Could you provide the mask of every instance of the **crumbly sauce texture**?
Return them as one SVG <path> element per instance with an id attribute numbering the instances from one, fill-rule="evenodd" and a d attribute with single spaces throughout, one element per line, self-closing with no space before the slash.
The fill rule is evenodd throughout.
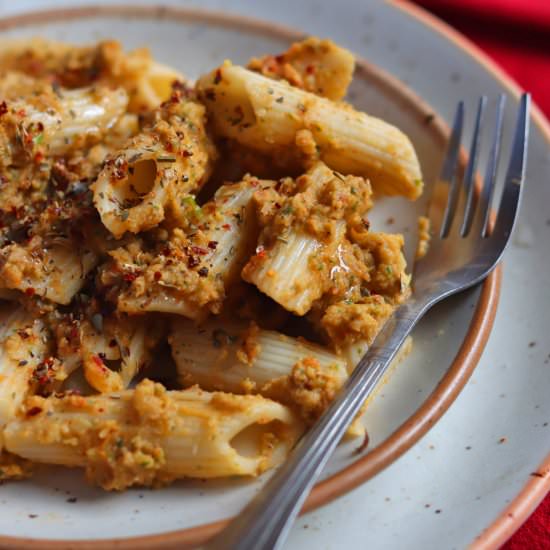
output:
<path id="1" fill-rule="evenodd" d="M 261 434 L 259 462 L 252 466 L 236 455 L 220 475 L 255 475 L 274 464 L 274 455 L 321 415 L 343 384 L 342 371 L 326 369 L 327 360 L 308 352 L 288 360 L 285 373 L 259 385 L 253 375 L 264 350 L 259 343 L 262 329 L 305 330 L 321 349 L 343 365 L 348 348 L 359 342 L 370 344 L 391 314 L 411 294 L 401 235 L 372 232 L 368 216 L 373 204 L 373 182 L 366 177 L 335 170 L 321 160 L 315 129 L 298 128 L 289 143 L 273 155 L 217 133 L 211 102 L 224 100 L 205 91 L 199 92 L 178 72 L 155 61 L 145 48 L 126 53 L 115 40 L 82 47 L 36 39 L 7 44 L 0 54 L 0 297 L 18 305 L 27 317 L 24 323 L 0 329 L 0 428 L 11 434 L 0 458 L 0 480 L 29 476 L 29 459 L 84 467 L 89 481 L 108 490 L 121 490 L 134 485 L 161 486 L 178 477 L 212 473 L 203 465 L 173 467 L 166 439 L 200 437 L 184 426 L 186 417 L 213 417 L 201 425 L 202 437 L 230 430 L 232 419 L 257 406 L 271 410 L 256 422 L 278 426 Z M 169 393 L 162 384 L 139 378 L 167 379 L 172 366 L 154 360 L 176 337 L 174 318 L 200 325 L 217 316 L 230 322 L 236 319 L 249 321 L 235 354 L 237 362 L 251 370 L 234 393 L 251 394 L 245 397 L 219 392 L 208 398 L 200 413 L 180 403 L 187 389 Z M 308 38 L 280 54 L 251 59 L 247 67 L 254 73 L 333 102 L 345 112 L 352 108 L 342 103 L 354 70 L 353 54 L 327 40 Z M 249 114 L 236 105 L 231 115 L 245 131 Z M 40 448 L 65 448 L 59 455 L 40 454 Z M 422 248 L 427 248 L 428 226 L 422 224 Z M 194 377 L 178 370 L 180 382 Z M 8 393 L 6 380 L 17 380 Z"/>

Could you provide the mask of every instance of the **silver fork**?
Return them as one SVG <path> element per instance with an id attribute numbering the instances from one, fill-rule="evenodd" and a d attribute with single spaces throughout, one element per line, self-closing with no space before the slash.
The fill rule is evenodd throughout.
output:
<path id="1" fill-rule="evenodd" d="M 434 187 L 429 213 L 432 230 L 432 239 L 429 252 L 414 268 L 415 287 L 413 297 L 397 309 L 391 321 L 386 324 L 369 350 L 359 363 L 336 398 L 318 421 L 299 442 L 288 459 L 268 482 L 263 489 L 227 528 L 206 545 L 207 550 L 273 550 L 281 547 L 309 491 L 320 474 L 348 426 L 387 368 L 399 348 L 418 321 L 434 304 L 483 280 L 498 263 L 509 240 L 518 212 L 524 179 L 528 136 L 530 97 L 524 93 L 521 100 L 502 196 L 496 220 L 491 231 L 490 209 L 495 186 L 501 144 L 504 95 L 498 99 L 493 140 L 482 189 L 478 196 L 475 189 L 475 176 L 487 99 L 483 96 L 479 102 L 468 162 L 461 186 L 457 173 L 465 106 L 461 101 L 457 108 L 447 153 L 440 178 Z M 458 224 L 457 214 L 462 214 L 462 223 Z"/>

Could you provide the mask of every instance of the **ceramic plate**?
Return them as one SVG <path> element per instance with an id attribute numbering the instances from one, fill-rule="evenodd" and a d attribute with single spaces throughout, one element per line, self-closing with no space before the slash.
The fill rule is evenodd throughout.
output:
<path id="1" fill-rule="evenodd" d="M 544 297 L 544 283 L 524 268 L 526 261 L 541 273 L 548 258 L 534 249 L 539 230 L 545 230 L 542 189 L 535 185 L 547 161 L 547 147 L 536 127 L 531 142 L 531 179 L 526 201 L 530 219 L 518 241 L 522 247 L 510 250 L 512 268 L 505 270 L 505 316 L 499 324 L 504 339 L 493 339 L 489 357 L 463 396 L 433 431 L 391 467 L 358 490 L 300 521 L 291 537 L 289 547 L 337 547 L 343 544 L 389 548 L 416 545 L 439 548 L 443 533 L 450 533 L 449 546 L 464 546 L 497 516 L 507 499 L 512 498 L 549 449 L 542 430 L 548 405 L 543 392 L 549 369 L 542 369 L 544 349 L 540 324 L 521 326 L 520 319 L 530 320 L 538 302 L 535 293 L 513 293 L 520 281 Z M 139 537 L 121 544 L 129 548 L 169 546 L 198 540 L 210 531 L 198 526 L 232 515 L 261 487 L 261 482 L 183 483 L 162 491 L 130 491 L 121 495 L 106 495 L 83 486 L 81 475 L 54 470 L 30 482 L 3 486 L 0 498 L 0 533 L 6 537 L 0 543 L 43 548 L 46 542 L 28 542 L 20 537 L 90 541 L 79 546 L 109 547 L 112 538 Z M 357 443 L 341 447 L 309 502 L 311 508 L 355 486 L 384 467 L 415 442 L 446 409 L 466 381 L 480 353 L 496 302 L 499 277 L 493 277 L 480 293 L 476 290 L 439 308 L 418 328 L 414 354 L 398 369 L 371 406 L 367 419 L 372 451 L 364 456 L 353 454 Z M 481 90 L 494 95 L 503 85 L 449 40 L 397 8 L 383 4 L 345 0 L 333 12 L 322 2 L 231 3 L 230 10 L 297 25 L 310 32 L 332 37 L 408 82 L 448 118 L 458 98 L 473 99 Z M 200 15 L 186 7 L 184 11 L 142 9 L 69 12 L 70 20 L 53 15 L 12 20 L 7 35 L 41 35 L 80 42 L 114 35 L 129 47 L 148 44 L 158 58 L 194 76 L 227 56 L 239 62 L 254 54 L 280 50 L 291 37 L 273 24 L 258 25 L 233 17 Z M 366 65 L 360 70 L 350 97 L 357 106 L 399 124 L 415 141 L 428 180 L 432 179 L 441 159 L 443 142 L 440 125 L 433 122 L 433 111 L 398 83 Z M 392 200 L 377 205 L 375 228 L 405 231 L 411 249 L 414 219 L 421 209 Z M 17 9 L 45 5 L 37 2 L 20 2 Z M 205 0 L 200 5 L 216 9 L 216 2 Z M 542 322 L 549 313 L 541 311 L 536 318 Z M 511 123 L 513 108 L 510 104 L 506 122 Z M 522 416 L 515 415 L 514 406 L 521 407 Z M 389 216 L 399 221 L 388 227 Z M 515 326 L 511 313 L 519 315 Z M 515 370 L 522 360 L 523 372 Z"/>

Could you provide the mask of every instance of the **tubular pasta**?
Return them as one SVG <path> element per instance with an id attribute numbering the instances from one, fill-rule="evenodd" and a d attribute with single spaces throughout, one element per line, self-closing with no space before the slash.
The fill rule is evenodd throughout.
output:
<path id="1" fill-rule="evenodd" d="M 421 194 L 423 184 L 419 163 L 411 142 L 400 130 L 381 120 L 356 111 L 349 105 L 332 101 L 301 90 L 282 81 L 276 81 L 238 66 L 227 64 L 200 78 L 197 83 L 197 88 L 214 122 L 216 131 L 254 149 L 272 153 L 295 146 L 296 136 L 299 131 L 305 129 L 310 131 L 319 150 L 321 159 L 329 166 L 345 174 L 363 175 L 371 179 L 376 189 L 384 193 L 415 199 Z"/>
<path id="2" fill-rule="evenodd" d="M 34 461 L 73 466 L 83 466 L 90 481 L 108 490 L 120 490 L 133 485 L 158 485 L 180 477 L 208 478 L 235 475 L 257 475 L 282 460 L 301 432 L 300 424 L 289 410 L 282 405 L 258 396 L 241 396 L 219 393 L 209 393 L 196 389 L 168 392 L 159 384 L 146 380 L 131 391 L 103 396 L 51 398 L 34 398 L 27 405 L 41 410 L 35 416 L 10 422 L 4 431 L 5 446 L 8 451 Z"/>
<path id="3" fill-rule="evenodd" d="M 31 378 L 34 371 L 46 357 L 49 350 L 46 337 L 46 328 L 40 320 L 36 320 L 21 308 L 9 308 L 3 307 L 0 312 L 0 427 L 4 426 L 7 422 L 15 417 L 26 397 L 32 390 Z"/>
<path id="4" fill-rule="evenodd" d="M 204 108 L 200 104 L 182 99 L 181 94 L 162 106 L 155 116 L 155 122 L 129 141 L 123 149 L 108 159 L 104 168 L 93 185 L 94 203 L 105 226 L 117 239 L 127 231 L 135 233 L 155 227 L 166 217 L 167 211 L 177 215 L 181 210 L 181 202 L 188 193 L 199 189 L 209 175 L 210 166 L 214 156 L 214 149 L 205 132 Z"/>

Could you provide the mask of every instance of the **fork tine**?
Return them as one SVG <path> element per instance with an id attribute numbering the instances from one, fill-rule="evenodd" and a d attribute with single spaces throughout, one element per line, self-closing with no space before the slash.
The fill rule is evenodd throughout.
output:
<path id="1" fill-rule="evenodd" d="M 454 119 L 452 132 L 447 153 L 440 177 L 440 182 L 446 182 L 449 188 L 447 203 L 440 230 L 440 235 L 443 239 L 447 234 L 453 217 L 458 195 L 457 191 L 458 187 L 456 174 L 462 134 L 464 118 L 464 101 L 458 103 Z"/>
<path id="2" fill-rule="evenodd" d="M 495 186 L 501 148 L 503 114 L 506 101 L 506 96 L 500 93 L 497 105 L 496 116 L 493 140 L 488 163 L 486 169 L 482 191 L 479 199 L 479 203 L 475 213 L 474 232 L 482 237 L 486 237 Z"/>
<path id="3" fill-rule="evenodd" d="M 516 219 L 519 206 L 525 173 L 529 127 L 530 94 L 523 94 L 521 98 L 519 111 L 511 151 L 509 164 L 505 180 L 503 191 L 493 235 L 506 239 L 508 239 L 513 229 Z"/>
<path id="4" fill-rule="evenodd" d="M 470 229 L 473 215 L 475 208 L 474 200 L 475 196 L 475 187 L 474 182 L 477 164 L 479 156 L 480 142 L 480 138 L 482 130 L 482 126 L 487 100 L 487 96 L 482 96 L 479 101 L 475 124 L 474 132 L 472 138 L 471 146 L 467 168 L 464 178 L 464 188 L 466 195 L 466 202 L 463 223 L 460 232 L 462 236 L 466 236 Z"/>

